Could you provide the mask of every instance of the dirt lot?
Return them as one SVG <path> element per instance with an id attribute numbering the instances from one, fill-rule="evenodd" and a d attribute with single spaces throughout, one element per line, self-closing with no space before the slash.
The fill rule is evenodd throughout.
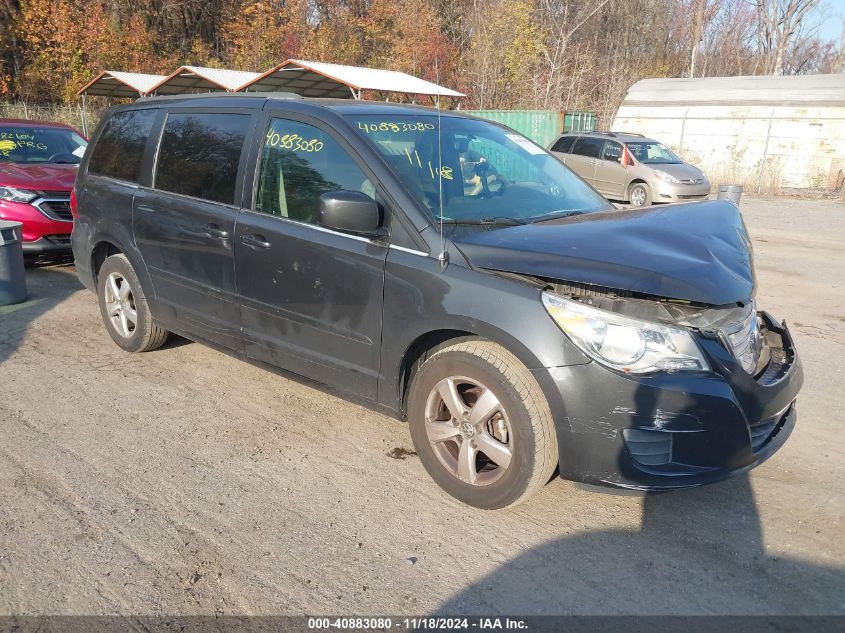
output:
<path id="1" fill-rule="evenodd" d="M 842 400 L 845 385 L 845 203 L 773 199 L 744 201 L 743 208 L 756 248 L 760 305 L 790 322 L 805 364 L 806 384 L 799 402 L 799 425 L 781 453 L 749 475 L 702 489 L 646 497 L 605 494 L 555 480 L 533 500 L 511 511 L 480 512 L 453 502 L 432 483 L 416 457 L 400 455 L 412 445 L 405 425 L 312 387 L 263 370 L 203 346 L 179 340 L 154 353 L 130 356 L 117 348 L 104 331 L 93 296 L 81 288 L 70 265 L 29 270 L 30 301 L 0 312 L 0 614 L 269 614 L 336 613 L 615 614 L 620 613 L 845 614 L 845 471 Z"/>

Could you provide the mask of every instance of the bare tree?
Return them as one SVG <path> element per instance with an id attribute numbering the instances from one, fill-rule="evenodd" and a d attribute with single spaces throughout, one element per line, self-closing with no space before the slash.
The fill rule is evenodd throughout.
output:
<path id="1" fill-rule="evenodd" d="M 693 34 L 690 57 L 689 76 L 692 79 L 695 75 L 695 71 L 696 59 L 698 55 L 699 46 L 703 37 L 704 17 L 705 9 L 707 4 L 707 0 L 695 0 L 695 17 L 693 29 Z"/>
<path id="2" fill-rule="evenodd" d="M 764 57 L 763 62 L 763 69 L 765 74 L 775 75 L 783 73 L 784 60 L 795 35 L 800 31 L 802 25 L 810 12 L 819 5 L 819 0 L 756 0 L 758 27 L 758 43 Z"/>
<path id="3" fill-rule="evenodd" d="M 600 0 L 592 4 L 580 7 L 580 11 L 571 7 L 569 0 L 561 2 L 554 0 L 541 0 L 541 21 L 546 24 L 549 31 L 549 38 L 542 50 L 546 65 L 546 80 L 542 97 L 543 107 L 549 107 L 549 104 L 560 99 L 562 72 L 566 58 L 568 46 L 574 35 L 602 10 L 609 0 Z"/>

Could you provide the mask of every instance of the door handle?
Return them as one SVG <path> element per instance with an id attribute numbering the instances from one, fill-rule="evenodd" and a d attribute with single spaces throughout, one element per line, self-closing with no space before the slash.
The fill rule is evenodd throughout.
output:
<path id="1" fill-rule="evenodd" d="M 218 225 L 212 223 L 204 226 L 203 228 L 206 234 L 212 238 L 223 239 L 223 240 L 228 239 L 230 235 L 228 231 L 220 229 Z"/>
<path id="2" fill-rule="evenodd" d="M 247 234 L 241 237 L 241 242 L 247 246 L 254 249 L 266 249 L 270 247 L 271 243 L 263 239 L 264 236 Z"/>
<path id="3" fill-rule="evenodd" d="M 136 208 L 140 211 L 148 213 L 153 213 L 156 211 L 153 207 L 146 205 L 141 204 Z"/>

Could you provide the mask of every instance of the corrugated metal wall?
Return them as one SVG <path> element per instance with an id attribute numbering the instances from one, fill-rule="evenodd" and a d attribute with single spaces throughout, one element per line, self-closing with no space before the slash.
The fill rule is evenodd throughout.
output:
<path id="1" fill-rule="evenodd" d="M 793 106 L 780 107 L 753 105 L 648 106 L 629 106 L 622 104 L 615 118 L 614 128 L 643 134 L 661 141 L 675 149 L 684 159 L 702 168 L 713 182 L 735 182 L 760 192 L 782 187 L 821 188 L 828 184 L 835 159 L 845 157 L 845 107 Z"/>
<path id="2" fill-rule="evenodd" d="M 563 132 L 591 132 L 596 130 L 597 120 L 596 114 L 592 112 L 566 112 L 564 119 Z"/>
<path id="3" fill-rule="evenodd" d="M 615 117 L 613 129 L 640 133 L 657 139 L 672 147 L 685 159 L 703 169 L 714 183 L 736 182 L 759 192 L 783 187 L 811 188 L 836 186 L 845 156 L 845 75 L 774 76 L 685 79 L 648 79 L 637 82 L 629 90 Z"/>
<path id="4" fill-rule="evenodd" d="M 543 147 L 547 147 L 564 131 L 594 131 L 596 126 L 596 114 L 591 112 L 564 112 L 556 110 L 470 110 L 465 113 L 503 124 L 521 133 Z"/>
<path id="5" fill-rule="evenodd" d="M 541 146 L 546 147 L 561 133 L 563 122 L 563 112 L 554 110 L 472 110 L 465 113 L 503 124 L 526 136 Z"/>

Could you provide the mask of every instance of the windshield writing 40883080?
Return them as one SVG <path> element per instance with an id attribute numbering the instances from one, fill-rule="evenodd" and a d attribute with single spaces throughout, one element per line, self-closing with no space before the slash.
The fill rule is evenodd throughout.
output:
<path id="1" fill-rule="evenodd" d="M 383 156 L 397 176 L 434 218 L 448 221 L 472 223 L 485 218 L 506 217 L 519 222 L 534 221 L 575 211 L 584 213 L 609 209 L 608 203 L 553 156 L 534 143 L 509 129 L 486 121 L 446 114 L 424 114 L 386 117 L 346 115 L 349 121 L 364 139 Z"/>

